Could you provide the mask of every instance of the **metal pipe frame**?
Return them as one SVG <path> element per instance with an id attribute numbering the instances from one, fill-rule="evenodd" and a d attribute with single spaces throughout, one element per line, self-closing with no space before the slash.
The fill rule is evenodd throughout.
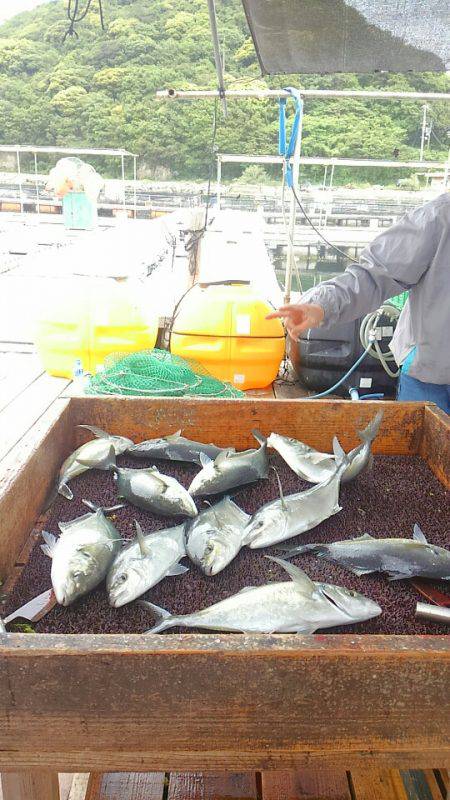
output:
<path id="1" fill-rule="evenodd" d="M 450 93 L 422 92 L 402 92 L 374 90 L 370 91 L 356 90 L 300 89 L 301 97 L 310 97 L 336 99 L 343 98 L 389 100 L 437 101 L 450 100 Z M 162 100 L 173 99 L 190 100 L 194 99 L 219 97 L 221 93 L 216 90 L 191 90 L 187 91 L 170 88 L 156 92 L 156 98 Z M 225 98 L 257 98 L 261 99 L 286 97 L 290 97 L 289 93 L 282 89 L 242 89 L 240 90 L 225 90 Z"/>

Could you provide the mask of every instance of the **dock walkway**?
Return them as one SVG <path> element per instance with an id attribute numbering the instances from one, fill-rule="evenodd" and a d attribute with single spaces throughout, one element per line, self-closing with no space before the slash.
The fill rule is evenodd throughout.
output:
<path id="1" fill-rule="evenodd" d="M 30 789 L 17 774 L 3 774 L 3 795 L 0 785 L 0 800 L 446 800 L 450 795 L 449 775 L 446 770 L 414 770 L 404 771 L 373 768 L 349 772 L 326 767 L 321 768 L 281 771 L 232 773 L 151 773 L 59 774 L 59 790 L 43 772 L 41 786 Z M 0 484 L 13 467 L 15 453 L 23 450 L 43 416 L 50 412 L 55 401 L 71 392 L 69 380 L 49 377 L 43 370 L 35 353 L 24 345 L 20 354 L 3 343 L 0 354 Z M 298 386 L 275 385 L 269 389 L 252 392 L 252 396 L 273 397 L 300 396 Z"/>

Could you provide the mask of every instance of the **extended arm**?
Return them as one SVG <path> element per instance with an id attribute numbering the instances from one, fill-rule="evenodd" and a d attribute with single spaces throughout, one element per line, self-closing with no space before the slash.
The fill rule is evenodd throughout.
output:
<path id="1" fill-rule="evenodd" d="M 428 268 L 435 254 L 438 237 L 433 210 L 427 205 L 407 214 L 395 225 L 377 237 L 362 253 L 360 263 L 351 265 L 341 275 L 324 282 L 303 294 L 298 306 L 284 306 L 276 314 L 285 318 L 291 335 L 297 335 L 304 330 L 322 324 L 328 327 L 338 323 L 352 321 L 374 310 L 389 298 L 417 284 Z"/>

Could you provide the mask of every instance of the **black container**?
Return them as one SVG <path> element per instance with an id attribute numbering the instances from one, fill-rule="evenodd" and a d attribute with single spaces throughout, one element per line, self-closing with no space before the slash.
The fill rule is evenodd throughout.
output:
<path id="1" fill-rule="evenodd" d="M 337 325 L 329 329 L 317 328 L 306 332 L 296 341 L 290 338 L 288 352 L 293 368 L 299 379 L 308 389 L 320 392 L 330 388 L 340 379 L 356 361 L 363 351 L 359 336 L 361 319 L 354 322 Z M 354 387 L 362 394 L 382 393 L 388 397 L 395 397 L 396 391 L 397 379 L 389 376 L 379 360 L 367 355 L 360 365 L 334 393 L 348 398 L 349 388 Z M 377 326 L 385 334 L 379 341 L 382 352 L 386 352 L 394 330 L 392 321 L 382 316 Z M 389 365 L 395 372 L 395 361 Z"/>

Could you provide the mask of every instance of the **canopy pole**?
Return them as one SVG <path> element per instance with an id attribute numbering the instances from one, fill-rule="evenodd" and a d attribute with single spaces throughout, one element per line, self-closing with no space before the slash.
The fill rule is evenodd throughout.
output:
<path id="1" fill-rule="evenodd" d="M 374 90 L 339 90 L 299 89 L 302 97 L 328 98 L 333 99 L 345 98 L 390 100 L 437 101 L 450 100 L 450 93 L 426 92 L 402 92 Z M 156 99 L 180 99 L 184 100 L 221 97 L 223 91 L 213 90 L 197 90 L 187 91 L 171 88 L 164 90 L 156 91 Z M 242 89 L 240 90 L 223 90 L 226 98 L 255 98 L 264 99 L 271 98 L 290 97 L 289 93 L 282 89 Z"/>
<path id="2" fill-rule="evenodd" d="M 36 152 L 35 151 L 34 156 L 34 167 L 35 181 L 36 197 L 37 213 L 39 216 L 40 212 L 39 188 L 38 179 L 37 156 Z"/>
<path id="3" fill-rule="evenodd" d="M 303 108 L 300 100 L 300 116 L 292 163 L 292 179 L 294 190 L 291 190 L 289 233 L 285 280 L 285 288 L 284 303 L 289 304 L 291 300 L 292 275 L 295 265 L 294 241 L 296 217 L 296 200 L 294 192 L 299 193 L 299 182 L 300 160 L 303 120 Z"/>
<path id="4" fill-rule="evenodd" d="M 221 189 L 222 171 L 221 166 L 222 168 L 222 163 L 220 155 L 218 155 L 217 160 L 217 179 L 216 196 L 216 200 L 217 210 L 220 211 L 221 209 Z"/>
<path id="5" fill-rule="evenodd" d="M 123 209 L 126 210 L 126 202 L 125 181 L 125 172 L 124 155 L 122 155 L 121 158 L 121 163 L 122 183 L 123 205 Z"/>
<path id="6" fill-rule="evenodd" d="M 218 95 L 221 99 L 224 117 L 227 117 L 227 108 L 225 94 L 223 67 L 217 28 L 217 20 L 215 6 L 215 0 L 208 0 L 208 7 L 210 20 L 210 24 L 213 43 L 215 64 L 219 88 Z"/>
<path id="7" fill-rule="evenodd" d="M 19 189 L 19 195 L 20 207 L 21 215 L 23 212 L 23 203 L 22 184 L 22 180 L 20 162 L 20 154 L 18 148 L 16 151 L 16 158 L 17 170 Z"/>
<path id="8" fill-rule="evenodd" d="M 136 220 L 137 216 L 137 191 L 136 187 L 137 179 L 137 159 L 136 155 L 133 155 L 133 168 L 134 190 L 134 217 Z"/>

